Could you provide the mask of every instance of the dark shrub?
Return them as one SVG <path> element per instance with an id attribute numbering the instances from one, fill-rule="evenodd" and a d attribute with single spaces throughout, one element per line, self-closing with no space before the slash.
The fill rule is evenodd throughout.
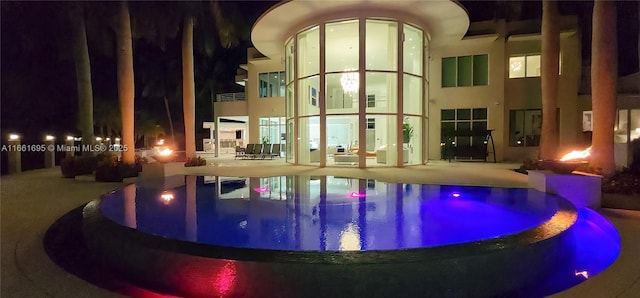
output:
<path id="1" fill-rule="evenodd" d="M 196 157 L 192 158 L 188 158 L 184 165 L 185 167 L 189 167 L 202 166 L 206 165 L 206 160 L 203 158 L 199 157 Z"/>
<path id="2" fill-rule="evenodd" d="M 65 157 L 61 162 L 61 171 L 64 178 L 74 178 L 77 174 L 78 171 L 76 166 L 75 159 L 74 157 Z"/>
<path id="3" fill-rule="evenodd" d="M 95 181 L 102 182 L 122 182 L 123 178 L 121 174 L 118 166 L 113 166 L 104 164 L 97 167 L 95 173 Z"/>

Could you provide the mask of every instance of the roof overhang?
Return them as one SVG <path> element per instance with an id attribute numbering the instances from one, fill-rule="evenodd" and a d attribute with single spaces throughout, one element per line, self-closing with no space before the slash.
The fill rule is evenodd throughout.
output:
<path id="1" fill-rule="evenodd" d="M 391 18 L 412 24 L 425 30 L 432 43 L 437 44 L 461 40 L 467 31 L 470 23 L 467 12 L 457 1 L 441 0 L 339 0 L 322 1 L 318 0 L 293 0 L 277 4 L 264 13 L 253 26 L 251 38 L 256 49 L 266 56 L 272 59 L 280 59 L 284 53 L 284 45 L 287 39 L 303 29 L 326 21 L 360 17 L 383 18 Z"/>

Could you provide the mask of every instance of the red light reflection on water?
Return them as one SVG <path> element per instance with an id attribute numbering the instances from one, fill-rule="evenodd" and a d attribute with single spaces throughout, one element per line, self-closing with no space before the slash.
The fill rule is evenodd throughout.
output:
<path id="1" fill-rule="evenodd" d="M 220 295 L 225 295 L 229 293 L 232 289 L 235 284 L 237 277 L 236 266 L 235 261 L 227 261 L 226 263 L 216 275 L 213 283 L 214 289 Z"/>

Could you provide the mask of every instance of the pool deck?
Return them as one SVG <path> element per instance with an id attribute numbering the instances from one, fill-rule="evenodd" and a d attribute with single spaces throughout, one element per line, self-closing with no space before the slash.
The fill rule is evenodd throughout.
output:
<path id="1" fill-rule="evenodd" d="M 73 209 L 100 195 L 134 180 L 130 178 L 123 183 L 104 183 L 94 182 L 92 176 L 73 179 L 61 178 L 59 167 L 51 169 L 34 170 L 0 177 L 1 243 L 1 279 L 0 297 L 120 297 L 118 295 L 88 283 L 57 266 L 47 255 L 43 247 L 43 236 L 52 223 Z M 209 165 L 202 167 L 186 168 L 180 163 L 167 164 L 167 172 L 171 174 L 215 175 L 226 176 L 274 176 L 290 174 L 334 175 L 376 179 L 391 182 L 497 186 L 508 187 L 527 187 L 527 177 L 511 170 L 519 165 L 502 163 L 452 162 L 435 161 L 423 166 L 414 166 L 401 169 L 393 168 L 376 168 L 362 169 L 343 167 L 320 168 L 304 166 L 294 166 L 285 164 L 283 159 L 269 160 L 237 160 L 220 158 L 208 159 Z M 577 286 L 556 294 L 551 297 L 636 297 L 640 290 L 640 211 L 601 209 L 601 213 L 615 225 L 620 233 L 622 245 L 620 256 L 611 267 Z"/>

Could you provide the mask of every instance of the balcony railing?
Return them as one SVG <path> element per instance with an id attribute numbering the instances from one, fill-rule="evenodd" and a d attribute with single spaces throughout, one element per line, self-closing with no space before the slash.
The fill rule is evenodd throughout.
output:
<path id="1" fill-rule="evenodd" d="M 238 92 L 234 93 L 225 93 L 217 94 L 216 97 L 216 102 L 225 102 L 242 101 L 246 100 L 245 93 L 243 92 Z"/>

